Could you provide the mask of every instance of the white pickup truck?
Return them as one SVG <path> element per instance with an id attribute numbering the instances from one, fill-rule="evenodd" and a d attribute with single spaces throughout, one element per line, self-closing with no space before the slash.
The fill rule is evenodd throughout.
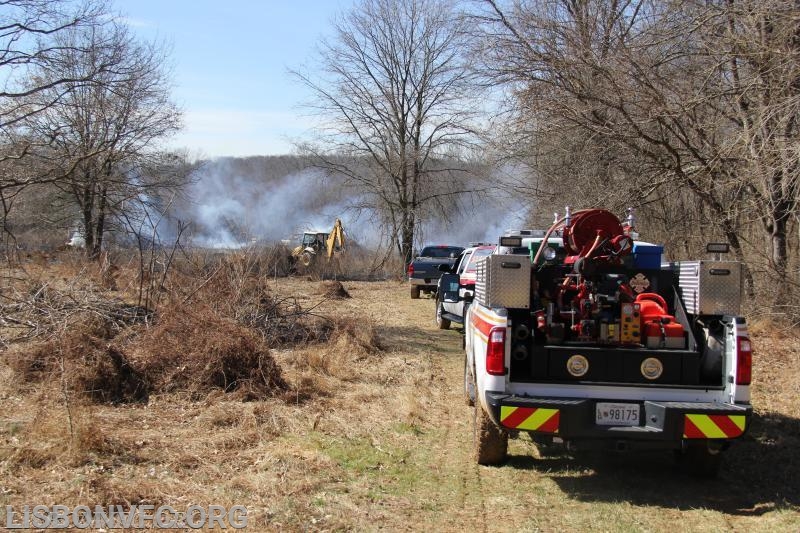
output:
<path id="1" fill-rule="evenodd" d="M 445 273 L 439 278 L 437 286 L 435 319 L 439 329 L 449 329 L 452 323 L 463 324 L 464 314 L 473 297 L 477 268 L 477 261 L 491 254 L 497 246 L 494 245 L 476 244 L 465 249 L 462 253 L 453 273 Z"/>
<path id="2" fill-rule="evenodd" d="M 662 247 L 633 241 L 634 233 L 607 210 L 579 211 L 533 237 L 503 236 L 496 252 L 479 262 L 474 300 L 465 317 L 465 351 L 464 387 L 467 403 L 474 406 L 474 454 L 478 464 L 497 464 L 506 460 L 508 436 L 527 431 L 536 439 L 580 448 L 601 446 L 620 451 L 645 448 L 674 449 L 693 475 L 714 476 L 719 468 L 721 452 L 747 431 L 751 419 L 750 390 L 752 352 L 745 321 L 739 314 L 742 290 L 740 262 L 714 260 L 661 263 Z M 709 245 L 710 251 L 723 251 L 724 246 Z"/>

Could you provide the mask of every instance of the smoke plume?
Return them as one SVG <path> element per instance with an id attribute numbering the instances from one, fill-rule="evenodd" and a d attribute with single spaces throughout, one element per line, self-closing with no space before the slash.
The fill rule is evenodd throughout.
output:
<path id="1" fill-rule="evenodd" d="M 326 176 L 299 157 L 220 158 L 209 162 L 196 171 L 189 193 L 191 201 L 180 208 L 179 218 L 193 222 L 192 243 L 199 246 L 215 248 L 237 248 L 254 241 L 270 243 L 282 240 L 297 241 L 303 232 L 313 230 L 330 231 L 336 218 L 341 218 L 348 236 L 369 247 L 376 247 L 382 237 L 372 213 L 351 209 L 354 204 L 362 202 L 344 189 L 338 180 Z M 482 198 L 467 197 L 456 200 L 459 204 L 448 218 L 430 214 L 419 229 L 420 247 L 426 244 L 442 244 L 463 245 L 473 241 L 496 242 L 499 235 L 509 228 L 521 228 L 528 214 L 528 206 L 518 201 L 500 199 L 496 195 Z"/>

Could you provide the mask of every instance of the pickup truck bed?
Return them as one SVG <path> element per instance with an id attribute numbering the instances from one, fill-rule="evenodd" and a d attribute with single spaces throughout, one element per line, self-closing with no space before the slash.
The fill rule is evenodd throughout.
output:
<path id="1" fill-rule="evenodd" d="M 419 298 L 421 292 L 434 292 L 442 272 L 439 268 L 440 265 L 444 265 L 453 266 L 464 249 L 464 247 L 441 245 L 439 246 L 430 246 L 423 248 L 420 254 L 408 267 L 408 275 L 411 286 L 410 294 L 412 299 Z"/>

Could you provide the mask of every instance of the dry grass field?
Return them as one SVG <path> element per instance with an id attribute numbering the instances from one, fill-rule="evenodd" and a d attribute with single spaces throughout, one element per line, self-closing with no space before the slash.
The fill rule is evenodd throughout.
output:
<path id="1" fill-rule="evenodd" d="M 510 441 L 510 459 L 503 467 L 479 467 L 471 461 L 471 410 L 463 404 L 461 334 L 435 329 L 431 300 L 409 300 L 407 286 L 400 282 L 343 282 L 346 294 L 328 282 L 256 276 L 246 284 L 209 277 L 203 286 L 187 277 L 183 292 L 168 286 L 159 313 L 122 326 L 80 318 L 22 343 L 19 334 L 31 329 L 4 321 L 0 365 L 0 525 L 7 505 L 170 505 L 178 509 L 192 505 L 246 505 L 249 531 L 675 531 L 799 531 L 800 525 L 800 342 L 793 332 L 776 330 L 768 324 L 753 324 L 755 350 L 754 399 L 757 417 L 749 434 L 729 451 L 720 478 L 709 482 L 691 478 L 675 469 L 670 455 L 576 454 L 538 448 L 525 436 Z M 48 305 L 36 309 L 74 309 L 62 295 L 103 280 L 94 273 L 62 261 L 5 270 L 4 294 L 30 294 L 31 287 L 49 287 Z M 112 293 L 128 302 L 135 292 L 121 282 L 116 292 L 92 289 L 97 299 Z M 278 309 L 282 312 L 263 317 L 257 309 Z"/>

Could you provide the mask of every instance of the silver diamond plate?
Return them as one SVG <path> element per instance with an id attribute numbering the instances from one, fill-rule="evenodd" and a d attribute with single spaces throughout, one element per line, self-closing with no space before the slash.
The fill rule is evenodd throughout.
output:
<path id="1" fill-rule="evenodd" d="M 475 299 L 486 307 L 495 308 L 526 309 L 530 308 L 530 295 L 531 267 L 529 257 L 520 255 L 491 255 L 477 263 Z"/>
<path id="2" fill-rule="evenodd" d="M 673 264 L 678 268 L 679 276 L 679 290 L 688 313 L 704 315 L 740 315 L 743 287 L 742 263 L 733 261 L 681 261 Z"/>

